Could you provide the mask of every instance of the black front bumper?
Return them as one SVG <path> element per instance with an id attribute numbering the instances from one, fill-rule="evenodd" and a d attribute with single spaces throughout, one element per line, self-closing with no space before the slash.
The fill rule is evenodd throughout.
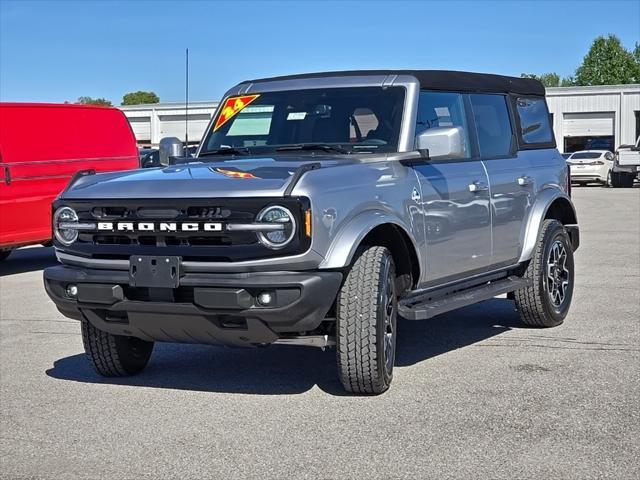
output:
<path id="1" fill-rule="evenodd" d="M 334 302 L 342 281 L 342 274 L 338 272 L 273 272 L 226 274 L 185 274 L 180 279 L 180 286 L 174 289 L 130 287 L 128 271 L 88 269 L 62 265 L 44 269 L 44 282 L 46 291 L 62 314 L 71 318 L 90 322 L 99 329 L 118 335 L 126 335 L 154 341 L 224 344 L 239 346 L 248 346 L 273 343 L 283 334 L 311 331 L 319 326 Z M 263 291 L 272 295 L 271 307 L 261 306 L 256 298 Z M 66 292 L 69 285 L 78 286 L 75 298 Z"/>

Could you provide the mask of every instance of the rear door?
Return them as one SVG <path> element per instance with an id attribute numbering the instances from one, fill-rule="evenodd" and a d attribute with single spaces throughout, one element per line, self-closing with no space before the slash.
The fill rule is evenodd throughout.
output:
<path id="1" fill-rule="evenodd" d="M 137 168 L 139 163 L 135 138 L 124 115 L 116 109 L 67 105 L 3 104 L 0 108 L 0 150 L 2 157 L 0 163 L 0 245 L 6 246 L 45 242 L 51 238 L 51 202 L 65 187 L 75 173 L 82 170 L 111 171 Z"/>
<path id="2" fill-rule="evenodd" d="M 472 107 L 480 154 L 488 174 L 490 187 L 493 239 L 493 267 L 499 267 L 517 262 L 521 248 L 521 235 L 524 227 L 523 223 L 532 204 L 534 182 L 526 156 L 518 156 L 515 128 L 512 124 L 509 108 L 509 99 L 506 95 L 494 94 L 471 94 L 469 98 Z"/>
<path id="3" fill-rule="evenodd" d="M 427 281 L 450 281 L 483 269 L 491 263 L 491 231 L 488 180 L 483 164 L 474 153 L 469 133 L 469 121 L 463 95 L 459 93 L 422 91 L 420 96 L 416 128 L 416 134 L 430 128 L 460 126 L 465 131 L 466 159 L 431 159 L 428 163 L 415 166 L 422 189 L 422 205 L 424 217 L 426 244 Z"/>

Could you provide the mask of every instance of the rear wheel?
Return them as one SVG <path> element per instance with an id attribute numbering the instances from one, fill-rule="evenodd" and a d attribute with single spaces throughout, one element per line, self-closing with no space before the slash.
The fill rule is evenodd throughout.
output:
<path id="1" fill-rule="evenodd" d="M 97 373 L 107 377 L 115 377 L 133 375 L 142 371 L 147 364 L 152 352 L 154 343 L 142 340 L 134 337 L 114 335 L 100 330 L 87 321 L 83 321 L 81 327 L 85 352 Z"/>
<path id="2" fill-rule="evenodd" d="M 562 323 L 568 312 L 571 303 L 574 281 L 574 266 L 573 251 L 568 234 L 562 224 L 556 220 L 544 220 L 532 258 L 523 276 L 530 280 L 530 286 L 514 292 L 514 299 L 522 322 L 529 326 L 538 327 L 553 327 Z"/>
<path id="3" fill-rule="evenodd" d="M 604 182 L 604 186 L 607 187 L 612 187 L 612 172 L 610 169 L 607 173 L 606 181 Z"/>
<path id="4" fill-rule="evenodd" d="M 387 390 L 392 380 L 396 343 L 397 305 L 395 266 L 392 256 L 386 247 L 374 246 L 361 252 L 347 276 L 338 297 L 336 334 L 337 340 L 337 360 L 340 379 L 345 389 L 350 392 L 365 394 L 378 394 Z"/>

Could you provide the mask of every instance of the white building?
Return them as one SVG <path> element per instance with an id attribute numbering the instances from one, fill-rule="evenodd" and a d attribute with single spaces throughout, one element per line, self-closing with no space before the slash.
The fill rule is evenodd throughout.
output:
<path id="1" fill-rule="evenodd" d="M 176 137 L 183 141 L 185 140 L 185 133 L 187 128 L 185 110 L 185 103 L 160 103 L 156 104 L 150 104 L 119 107 L 128 118 L 139 145 L 144 146 L 157 146 L 163 137 Z M 188 137 L 190 144 L 196 144 L 200 142 L 206 127 L 219 103 L 214 101 L 206 102 L 190 102 L 188 108 Z"/>
<path id="2" fill-rule="evenodd" d="M 640 134 L 640 84 L 628 85 L 581 87 L 556 87 L 547 89 L 547 99 L 553 119 L 553 127 L 560 152 L 581 150 L 587 148 L 616 148 L 622 144 L 632 144 Z M 160 104 L 127 106 L 120 107 L 129 119 L 139 144 L 157 146 L 161 138 L 171 136 L 185 140 L 185 103 L 161 103 Z M 190 102 L 188 113 L 189 143 L 198 143 L 219 102 Z"/>
<path id="3" fill-rule="evenodd" d="M 547 100 L 550 112 L 553 116 L 553 126 L 558 147 L 561 152 L 570 152 L 587 148 L 600 148 L 606 145 L 613 149 L 622 144 L 634 144 L 640 133 L 640 84 L 629 85 L 547 88 Z"/>

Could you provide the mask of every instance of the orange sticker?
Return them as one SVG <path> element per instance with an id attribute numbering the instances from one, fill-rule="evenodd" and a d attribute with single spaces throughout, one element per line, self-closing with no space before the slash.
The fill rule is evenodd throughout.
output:
<path id="1" fill-rule="evenodd" d="M 218 168 L 213 169 L 218 173 L 232 178 L 249 179 L 257 179 L 257 177 L 252 174 L 248 172 L 243 172 L 234 170 L 230 170 Z"/>
<path id="2" fill-rule="evenodd" d="M 253 95 L 231 97 L 227 99 L 216 121 L 213 131 L 216 131 L 229 120 L 232 118 L 248 105 L 260 96 L 260 94 L 255 94 Z"/>

